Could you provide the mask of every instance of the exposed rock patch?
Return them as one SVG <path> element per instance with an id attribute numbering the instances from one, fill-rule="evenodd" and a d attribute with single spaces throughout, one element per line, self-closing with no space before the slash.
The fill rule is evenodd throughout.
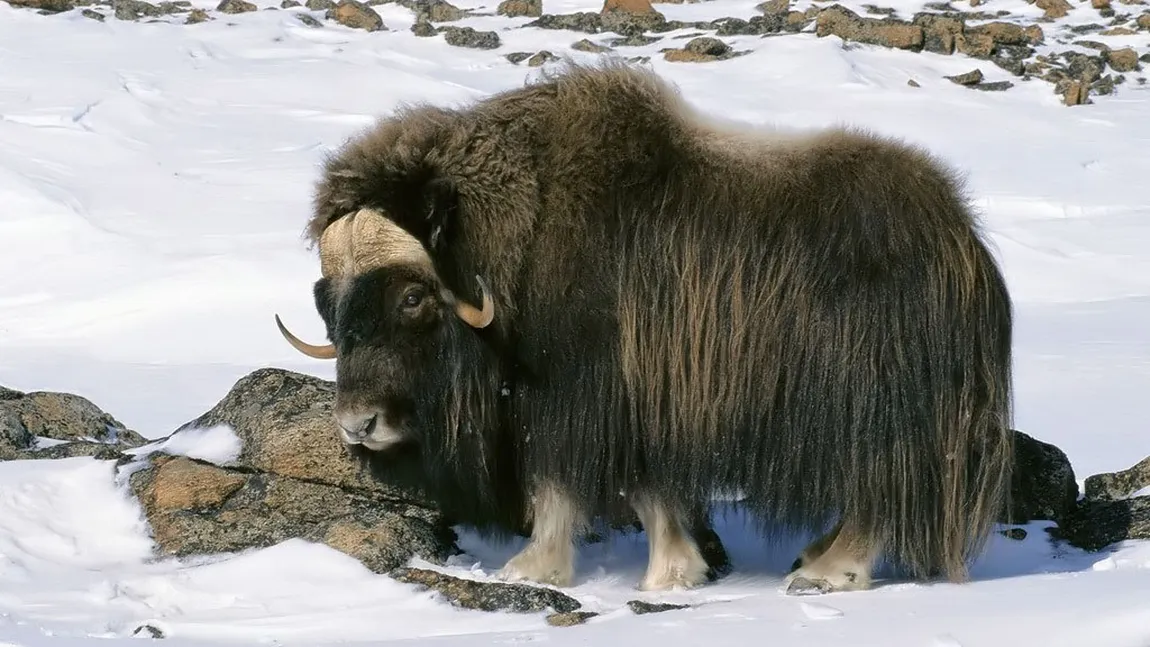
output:
<path id="1" fill-rule="evenodd" d="M 1012 488 L 1012 510 L 1002 522 L 1012 524 L 1019 524 L 1038 519 L 1060 522 L 1074 512 L 1079 492 L 1074 471 L 1065 453 L 1055 445 L 1038 440 L 1020 431 L 1015 431 L 1015 481 Z"/>
<path id="2" fill-rule="evenodd" d="M 440 28 L 440 32 L 444 34 L 445 41 L 450 45 L 460 47 L 479 49 L 497 49 L 502 43 L 497 33 L 493 31 L 478 31 L 471 27 L 462 27 L 451 26 Z"/>
<path id="3" fill-rule="evenodd" d="M 1087 550 L 1100 550 L 1114 543 L 1130 539 L 1150 539 L 1150 495 L 1126 499 L 1110 501 L 1085 500 L 1071 517 L 1067 519 L 1051 532 L 1054 536 L 1065 540 L 1072 545 Z"/>
<path id="4" fill-rule="evenodd" d="M 122 450 L 146 444 L 147 440 L 127 427 L 86 398 L 74 394 L 44 391 L 25 393 L 5 388 L 0 395 L 0 460 L 19 458 L 62 458 L 74 456 L 117 456 Z"/>
<path id="5" fill-rule="evenodd" d="M 256 11 L 259 8 L 254 4 L 245 0 L 222 0 L 216 8 L 217 11 L 227 14 L 236 14 Z"/>
<path id="6" fill-rule="evenodd" d="M 667 49 L 661 50 L 664 55 L 665 60 L 672 62 L 707 62 L 723 60 L 739 55 L 728 44 L 716 38 L 708 37 L 698 37 L 691 40 L 681 49 Z"/>
<path id="7" fill-rule="evenodd" d="M 387 29 L 380 15 L 369 6 L 357 0 L 341 0 L 327 11 L 325 15 L 327 19 L 332 20 L 349 28 L 360 29 L 371 32 L 385 30 Z"/>
<path id="8" fill-rule="evenodd" d="M 420 585 L 437 591 L 453 604 L 463 608 L 486 611 L 507 611 L 525 613 L 553 610 L 559 613 L 571 613 L 581 608 L 581 603 L 558 590 L 520 583 L 482 582 L 460 578 L 425 569 L 411 568 L 398 568 L 389 574 L 400 582 Z"/>
<path id="9" fill-rule="evenodd" d="M 543 4 L 541 0 L 503 0 L 497 7 L 497 14 L 512 17 L 521 17 L 525 16 L 538 17 L 542 15 Z"/>
<path id="10" fill-rule="evenodd" d="M 1141 490 L 1150 486 L 1150 456 L 1137 464 L 1125 470 L 1111 473 L 1104 473 L 1093 475 L 1087 478 L 1084 485 L 1085 495 L 1087 499 L 1099 501 L 1110 501 L 1124 499 Z"/>
<path id="11" fill-rule="evenodd" d="M 921 26 L 890 18 L 876 18 L 862 17 L 853 11 L 837 4 L 820 11 L 816 23 L 816 33 L 818 37 L 837 36 L 844 40 L 893 48 L 913 50 L 921 50 L 924 42 L 924 32 Z"/>

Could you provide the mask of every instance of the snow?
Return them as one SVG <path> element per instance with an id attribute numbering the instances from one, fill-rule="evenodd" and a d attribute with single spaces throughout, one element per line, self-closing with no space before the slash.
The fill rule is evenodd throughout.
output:
<path id="1" fill-rule="evenodd" d="M 333 26 L 308 28 L 290 11 L 260 11 L 193 25 L 87 19 L 75 11 L 49 17 L 0 5 L 0 384 L 16 389 L 68 391 L 84 395 L 145 436 L 158 440 L 214 405 L 236 380 L 258 367 L 275 366 L 331 378 L 331 365 L 299 356 L 275 331 L 275 312 L 302 338 L 323 339 L 309 291 L 319 266 L 301 236 L 321 155 L 379 115 L 407 102 L 463 103 L 522 83 L 536 71 L 504 60 L 506 52 L 545 50 L 587 59 L 567 46 L 585 37 L 600 43 L 610 36 L 517 28 L 530 19 L 480 15 L 459 23 L 499 31 L 504 46 L 493 51 L 463 49 L 411 34 L 412 12 L 394 3 L 375 7 L 391 31 L 370 33 Z M 778 585 L 800 542 L 772 546 L 753 536 L 736 513 L 717 520 L 737 570 L 721 582 L 689 592 L 645 594 L 634 591 L 647 555 L 642 536 L 582 548 L 573 595 L 599 615 L 581 627 L 551 628 L 540 614 L 494 614 L 454 609 L 437 596 L 374 574 L 338 551 L 298 540 L 240 554 L 194 559 L 154 559 L 144 517 L 123 482 L 139 462 L 119 468 L 87 458 L 0 463 L 0 647 L 119 645 L 150 624 L 173 645 L 391 643 L 464 646 L 545 641 L 554 646 L 655 642 L 666 647 L 707 644 L 946 646 L 1026 645 L 1136 647 L 1150 645 L 1150 542 L 1124 542 L 1096 555 L 1047 543 L 1043 523 L 1028 524 L 1023 542 L 996 535 L 966 585 L 885 582 L 865 593 L 799 599 L 782 595 Z M 1150 207 L 1145 194 L 1150 171 L 1150 87 L 1129 81 L 1089 106 L 1066 108 L 1045 81 L 1021 82 L 986 61 L 852 45 L 810 34 L 723 39 L 748 55 L 712 64 L 667 64 L 657 52 L 695 29 L 625 53 L 646 56 L 702 110 L 751 123 L 816 126 L 850 122 L 921 143 L 962 169 L 1005 269 L 1017 307 L 1017 427 L 1068 452 L 1078 477 L 1129 467 L 1150 453 L 1144 402 L 1150 384 Z M 240 451 L 234 431 L 218 427 L 184 432 L 137 450 L 139 457 L 161 450 L 226 464 Z M 466 553 L 442 569 L 458 576 L 488 579 L 517 548 L 463 536 Z M 670 19 L 753 17 L 756 0 L 716 0 L 658 7 Z M 1017 85 L 1001 93 L 963 89 L 942 77 L 973 69 Z M 635 617 L 624 605 L 630 599 L 696 603 L 691 609 Z M 1036 17 L 1042 10 L 1021 0 L 994 0 L 980 8 Z M 547 12 L 598 11 L 594 0 L 554 0 Z M 1150 33 L 1087 39 L 1147 49 Z M 1070 48 L 1056 42 L 1057 24 L 1045 23 L 1045 52 Z M 1099 22 L 1085 3 L 1062 23 Z M 918 0 L 886 3 L 907 18 L 920 8 Z"/>

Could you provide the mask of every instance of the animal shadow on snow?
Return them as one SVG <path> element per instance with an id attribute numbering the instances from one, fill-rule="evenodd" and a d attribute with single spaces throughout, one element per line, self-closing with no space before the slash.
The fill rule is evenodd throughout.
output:
<path id="1" fill-rule="evenodd" d="M 814 537 L 774 530 L 760 531 L 754 518 L 734 505 L 716 502 L 713 508 L 713 524 L 724 545 L 731 563 L 728 573 L 716 580 L 689 592 L 662 592 L 642 593 L 636 588 L 647 566 L 648 548 L 645 533 L 633 531 L 624 532 L 595 529 L 604 540 L 590 543 L 580 543 L 577 550 L 575 579 L 572 588 L 564 590 L 574 595 L 590 593 L 602 598 L 608 588 L 627 598 L 660 599 L 700 596 L 720 599 L 729 595 L 737 597 L 753 593 L 782 593 L 781 584 L 799 553 Z M 1052 540 L 1044 529 L 1055 524 L 1044 521 L 1034 521 L 1023 525 L 996 525 L 981 555 L 970 564 L 970 581 L 975 582 L 1031 575 L 1062 573 L 1089 570 L 1107 552 L 1091 553 Z M 528 542 L 524 537 L 505 542 L 484 539 L 467 530 L 459 530 L 459 545 L 465 554 L 452 559 L 451 566 L 469 571 L 471 577 L 497 582 L 495 573 Z M 928 586 L 945 580 L 913 581 L 881 560 L 874 574 L 873 591 L 890 586 Z M 1008 538 L 1003 532 L 1011 529 L 1026 531 L 1023 539 Z"/>

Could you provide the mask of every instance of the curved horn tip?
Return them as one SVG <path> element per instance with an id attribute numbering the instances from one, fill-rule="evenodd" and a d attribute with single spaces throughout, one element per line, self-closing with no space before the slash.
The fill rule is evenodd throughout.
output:
<path id="1" fill-rule="evenodd" d="M 457 314 L 472 327 L 482 329 L 491 324 L 494 318 L 494 304 L 489 286 L 483 278 L 477 274 L 476 279 L 482 293 L 482 309 L 477 309 L 468 303 L 460 302 L 457 307 Z"/>
<path id="2" fill-rule="evenodd" d="M 276 314 L 275 319 L 280 332 L 292 347 L 306 356 L 316 359 L 334 359 L 336 356 L 336 350 L 333 344 L 329 344 L 321 346 L 305 343 L 289 331 L 283 323 L 278 314 Z"/>

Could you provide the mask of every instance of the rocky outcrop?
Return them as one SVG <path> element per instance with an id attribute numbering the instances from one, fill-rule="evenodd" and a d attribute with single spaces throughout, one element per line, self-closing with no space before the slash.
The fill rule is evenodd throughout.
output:
<path id="1" fill-rule="evenodd" d="M 1150 456 L 1130 468 L 1118 472 L 1097 474 L 1087 478 L 1084 483 L 1085 497 L 1090 500 L 1099 501 L 1110 501 L 1126 499 L 1136 492 L 1150 487 Z"/>
<path id="2" fill-rule="evenodd" d="M 74 456 L 93 456 L 107 458 L 119 456 L 122 450 L 140 446 L 147 440 L 85 398 L 74 394 L 46 391 L 25 393 L 5 388 L 0 393 L 0 461 L 18 458 L 62 458 Z"/>
<path id="3" fill-rule="evenodd" d="M 497 14 L 512 17 L 525 17 L 523 16 L 537 17 L 541 16 L 543 12 L 543 5 L 542 0 L 503 0 L 497 7 Z"/>
<path id="4" fill-rule="evenodd" d="M 369 6 L 357 0 L 342 0 L 327 10 L 325 17 L 349 28 L 360 29 L 371 32 L 384 30 L 388 30 L 380 15 Z"/>
<path id="5" fill-rule="evenodd" d="M 1012 490 L 1012 507 L 1010 513 L 1002 521 L 1006 523 L 1025 523 L 1032 520 L 1051 520 L 1060 523 L 1074 512 L 1079 493 L 1077 482 L 1074 471 L 1065 453 L 1055 445 L 1038 440 L 1016 429 L 1014 438 L 1015 450 L 1015 480 Z"/>

